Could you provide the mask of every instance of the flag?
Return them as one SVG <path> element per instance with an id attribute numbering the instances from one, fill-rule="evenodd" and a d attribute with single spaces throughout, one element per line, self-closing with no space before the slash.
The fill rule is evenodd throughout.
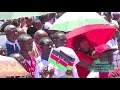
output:
<path id="1" fill-rule="evenodd" d="M 74 63 L 74 59 L 67 55 L 63 52 L 62 51 L 58 52 L 55 50 L 54 49 L 50 55 L 49 60 L 48 58 L 48 62 L 54 64 L 52 65 L 56 66 L 63 71 L 68 70 L 66 69 L 71 70 L 72 70 L 72 67 Z"/>

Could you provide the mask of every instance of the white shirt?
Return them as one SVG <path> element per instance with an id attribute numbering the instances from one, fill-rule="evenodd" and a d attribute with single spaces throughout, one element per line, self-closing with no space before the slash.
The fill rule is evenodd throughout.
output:
<path id="1" fill-rule="evenodd" d="M 40 55 L 37 59 L 36 57 L 36 65 L 35 74 L 35 78 L 41 78 L 41 74 L 40 76 L 39 73 L 40 72 L 44 69 L 43 68 L 47 66 L 48 62 L 49 61 L 43 60 L 42 61 L 41 57 Z"/>
<path id="2" fill-rule="evenodd" d="M 111 23 L 114 23 L 116 26 L 116 28 L 119 28 L 119 25 L 117 21 L 115 20 L 111 20 Z"/>
<path id="3" fill-rule="evenodd" d="M 118 49 L 118 44 L 117 39 L 116 37 L 114 41 L 114 39 L 109 40 L 106 44 L 110 46 L 111 48 L 115 48 Z"/>
<path id="4" fill-rule="evenodd" d="M 113 63 L 112 63 L 116 69 L 119 65 L 120 67 L 120 57 L 119 50 L 116 50 L 113 54 Z"/>
<path id="5" fill-rule="evenodd" d="M 79 59 L 75 53 L 71 48 L 65 47 L 60 47 L 55 49 L 59 52 L 60 52 L 60 50 L 69 56 L 70 56 L 75 59 L 73 67 L 73 77 L 75 78 L 79 78 L 76 67 L 76 65 L 79 61 Z M 51 67 L 55 67 L 55 75 L 52 77 L 57 78 L 59 78 L 63 76 L 64 76 L 66 71 L 63 71 L 58 68 L 58 67 L 52 65 L 54 64 L 49 63 L 48 66 Z"/>
<path id="6" fill-rule="evenodd" d="M 15 43 L 10 42 L 9 40 L 6 40 L 6 43 L 2 46 L 5 48 L 6 48 L 6 44 L 13 45 L 14 47 L 14 51 L 15 49 L 15 44 L 18 46 L 18 47 L 20 51 L 20 47 L 17 40 L 15 40 Z"/>
<path id="7" fill-rule="evenodd" d="M 99 78 L 99 72 L 96 72 L 92 71 L 88 74 L 87 78 Z"/>

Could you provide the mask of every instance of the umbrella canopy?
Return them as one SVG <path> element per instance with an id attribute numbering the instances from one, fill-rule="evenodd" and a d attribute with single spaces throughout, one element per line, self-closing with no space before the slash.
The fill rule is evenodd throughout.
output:
<path id="1" fill-rule="evenodd" d="M 101 44 L 105 44 L 111 39 L 112 39 L 113 36 L 116 30 L 116 28 L 114 28 L 114 27 L 103 24 L 95 24 L 91 25 L 88 25 L 81 27 L 75 29 L 67 34 L 66 33 L 67 41 L 67 46 L 71 48 L 72 46 L 72 42 L 74 38 L 80 35 L 85 35 L 90 42 L 90 44 L 94 47 L 95 47 Z"/>
<path id="2" fill-rule="evenodd" d="M 68 32 L 78 27 L 79 27 L 90 24 L 109 24 L 105 19 L 95 12 L 68 12 L 64 13 L 61 17 L 57 19 L 55 23 L 50 27 L 50 30 L 58 30 L 66 32 Z"/>
<path id="3" fill-rule="evenodd" d="M 0 19 L 16 19 L 22 17 L 26 17 L 35 16 L 39 16 L 51 13 L 54 13 L 52 12 L 0 12 Z"/>
<path id="4" fill-rule="evenodd" d="M 20 62 L 16 62 L 18 61 L 13 58 L 4 56 L 0 56 L 0 77 L 4 77 L 17 76 L 30 76 L 30 74 L 18 63 Z"/>

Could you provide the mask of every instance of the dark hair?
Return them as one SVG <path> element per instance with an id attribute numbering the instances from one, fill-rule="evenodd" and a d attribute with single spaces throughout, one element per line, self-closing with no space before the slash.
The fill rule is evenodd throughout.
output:
<path id="1" fill-rule="evenodd" d="M 44 37 L 40 39 L 39 42 L 40 45 L 43 46 L 47 40 L 53 41 L 48 37 Z"/>
<path id="2" fill-rule="evenodd" d="M 40 16 L 38 18 L 43 24 L 44 19 L 48 17 L 48 14 Z"/>
<path id="3" fill-rule="evenodd" d="M 31 36 L 27 34 L 22 34 L 18 37 L 18 41 L 25 41 L 29 38 L 31 38 Z"/>
<path id="4" fill-rule="evenodd" d="M 28 28 L 27 33 L 28 34 L 33 38 L 34 38 L 34 35 L 37 30 L 33 27 L 29 27 L 31 28 Z"/>
<path id="5" fill-rule="evenodd" d="M 76 37 L 73 39 L 72 45 L 73 49 L 74 50 L 78 51 L 79 44 L 83 39 L 88 40 L 86 36 L 82 35 L 80 35 Z"/>
<path id="6" fill-rule="evenodd" d="M 4 32 L 4 28 L 8 25 L 10 24 L 10 22 L 6 22 L 2 24 L 1 28 L 1 32 Z"/>
<path id="7" fill-rule="evenodd" d="M 65 36 L 65 33 L 60 31 L 58 31 L 54 33 L 52 39 L 59 39 L 61 36 Z"/>
<path id="8" fill-rule="evenodd" d="M 37 20 L 33 20 L 32 23 L 33 27 L 36 22 L 41 22 L 38 18 Z"/>
<path id="9" fill-rule="evenodd" d="M 15 19 L 11 21 L 11 24 L 16 26 L 17 27 L 18 27 L 18 23 L 19 23 L 17 19 Z"/>

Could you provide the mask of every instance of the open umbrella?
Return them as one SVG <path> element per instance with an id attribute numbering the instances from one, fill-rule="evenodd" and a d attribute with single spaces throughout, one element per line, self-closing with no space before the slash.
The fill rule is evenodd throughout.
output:
<path id="1" fill-rule="evenodd" d="M 0 19 L 16 19 L 22 17 L 26 17 L 35 16 L 39 16 L 51 13 L 54 13 L 52 12 L 0 12 Z"/>
<path id="2" fill-rule="evenodd" d="M 18 63 L 20 62 L 16 62 L 18 61 L 13 58 L 4 56 L 0 56 L 0 77 L 5 77 L 18 76 L 30 76 L 30 74 Z"/>
<path id="3" fill-rule="evenodd" d="M 79 27 L 90 24 L 109 24 L 106 20 L 97 13 L 95 12 L 67 12 L 65 13 L 61 16 L 61 17 L 57 19 L 55 23 L 51 26 L 49 30 L 58 30 L 66 32 L 68 32 L 78 27 Z"/>
<path id="4" fill-rule="evenodd" d="M 67 41 L 67 46 L 71 48 L 73 39 L 76 39 L 74 38 L 80 35 L 85 35 L 90 42 L 90 44 L 94 47 L 98 46 L 98 45 L 107 43 L 110 39 L 112 39 L 113 36 L 115 32 L 116 28 L 114 28 L 114 27 L 103 24 L 94 24 L 92 25 L 88 25 L 81 27 L 75 29 L 67 34 L 66 33 Z"/>

